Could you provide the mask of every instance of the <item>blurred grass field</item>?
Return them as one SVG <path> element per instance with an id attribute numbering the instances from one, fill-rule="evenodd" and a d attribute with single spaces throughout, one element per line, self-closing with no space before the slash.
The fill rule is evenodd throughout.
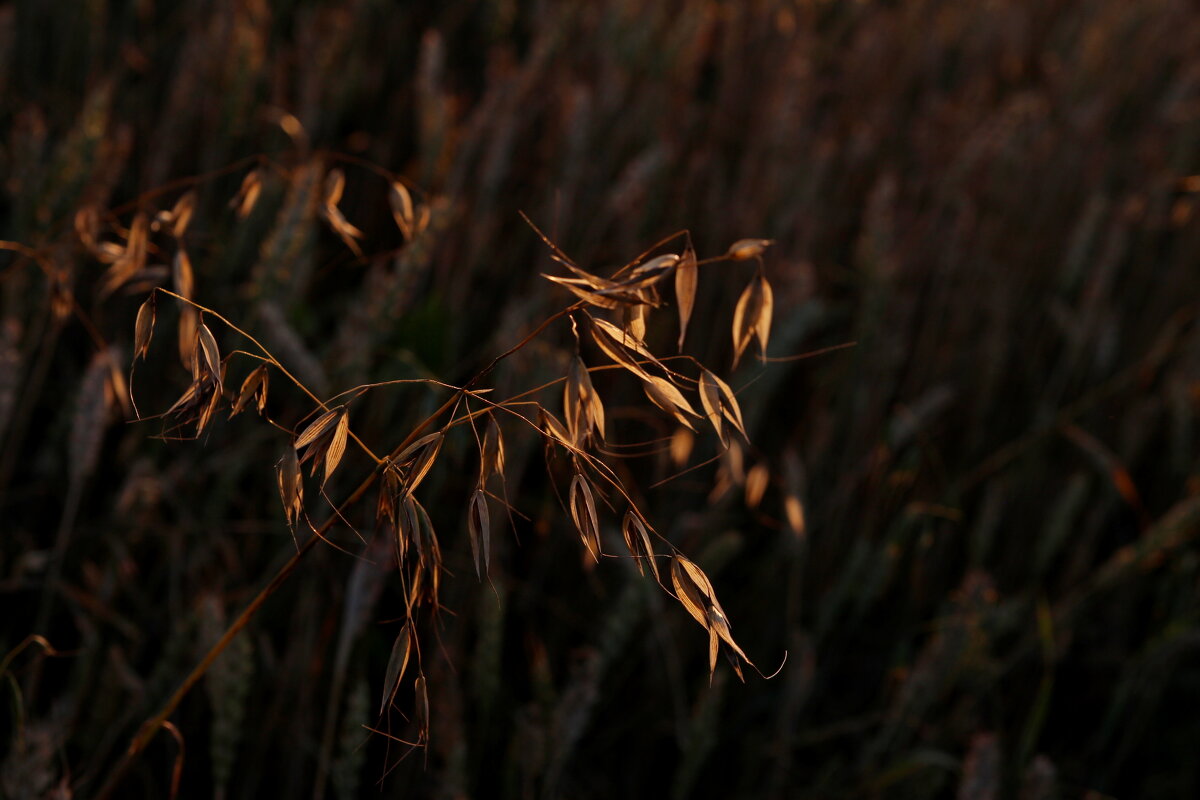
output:
<path id="1" fill-rule="evenodd" d="M 731 374 L 733 303 L 751 273 L 723 264 L 703 271 L 685 350 L 721 372 L 739 392 L 750 443 L 740 455 L 677 474 L 719 454 L 710 432 L 678 466 L 665 447 L 677 428 L 618 374 L 595 374 L 618 442 L 656 441 L 612 462 L 656 527 L 711 575 L 742 647 L 771 678 L 740 681 L 724 663 L 709 684 L 704 634 L 677 603 L 617 559 L 591 565 L 548 478 L 538 437 L 505 427 L 512 523 L 494 506 L 490 583 L 475 580 L 465 514 L 477 460 L 468 434 L 452 442 L 420 488 L 448 567 L 440 619 L 419 632 L 429 683 L 429 748 L 413 751 L 364 725 L 411 737 L 412 683 L 382 723 L 377 712 L 404 601 L 387 555 L 340 528 L 334 540 L 362 558 L 320 547 L 268 601 L 182 704 L 120 784 L 116 797 L 167 797 L 180 762 L 179 797 L 411 797 L 1188 798 L 1200 796 L 1200 433 L 1200 14 L 1189 0 L 784 0 L 560 3 L 491 0 L 415 3 L 241 0 L 52 4 L 21 0 L 0 10 L 0 638 L 4 693 L 0 796 L 94 797 L 136 732 L 293 551 L 272 469 L 289 440 L 251 415 L 215 420 L 197 441 L 176 441 L 168 423 L 132 420 L 114 372 L 127 378 L 142 291 L 104 291 L 105 268 L 79 241 L 76 212 L 92 207 L 113 231 L 197 191 L 189 242 L 197 300 L 256 334 L 321 397 L 363 383 L 430 376 L 458 386 L 572 299 L 539 276 L 557 268 L 523 212 L 581 266 L 608 271 L 682 228 L 703 256 L 746 236 L 774 239 L 765 261 L 776 304 L 768 364 L 747 356 Z M 354 406 L 356 433 L 386 451 L 446 399 L 426 387 L 375 389 Z M 160 296 L 157 338 L 130 385 L 142 414 L 165 412 L 189 384 L 172 333 L 179 309 Z M 503 397 L 561 377 L 574 351 L 569 325 L 558 323 L 488 377 Z M 363 234 L 360 259 L 319 218 L 321 183 L 332 166 L 346 173 L 341 211 Z M 408 244 L 389 210 L 387 173 L 404 177 L 431 217 Z M 272 388 L 271 417 L 295 423 L 313 410 L 303 394 Z M 262 196 L 244 219 L 228 206 L 251 168 L 262 169 Z M 326 493 L 344 498 L 372 464 L 351 452 Z M 651 319 L 646 338 L 674 353 L 676 328 L 670 312 Z M 747 502 L 746 473 L 768 476 L 761 502 Z M 375 513 L 369 502 L 348 521 L 369 533 Z M 617 516 L 604 511 L 602 538 L 619 543 Z M 37 633 L 58 655 L 19 645 Z"/>

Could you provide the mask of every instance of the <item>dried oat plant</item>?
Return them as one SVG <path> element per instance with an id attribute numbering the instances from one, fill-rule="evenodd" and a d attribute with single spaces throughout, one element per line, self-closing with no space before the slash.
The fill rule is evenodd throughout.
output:
<path id="1" fill-rule="evenodd" d="M 354 386 L 323 398 L 251 332 L 199 301 L 187 236 L 197 197 L 193 188 L 161 211 L 137 210 L 126 228 L 114 217 L 103 233 L 96 208 L 80 210 L 75 222 L 80 241 L 106 269 L 103 292 L 149 290 L 136 315 L 128 383 L 131 405 L 141 422 L 160 421 L 165 439 L 197 439 L 221 420 L 253 410 L 276 432 L 282 453 L 274 467 L 284 519 L 296 543 L 296 552 L 240 615 L 230 622 L 166 703 L 141 728 L 99 795 L 108 796 L 185 696 L 211 668 L 253 616 L 319 542 L 364 559 L 386 552 L 394 562 L 404 601 L 374 723 L 365 727 L 409 748 L 428 744 L 432 714 L 422 648 L 423 634 L 443 610 L 439 590 L 448 576 L 441 542 L 420 490 L 456 434 L 474 450 L 478 470 L 473 491 L 460 499 L 476 578 L 487 581 L 494 539 L 506 526 L 492 523 L 522 513 L 507 501 L 505 436 L 533 436 L 543 441 L 549 479 L 561 485 L 560 499 L 590 560 L 627 559 L 678 603 L 707 633 L 710 682 L 723 652 L 740 680 L 744 665 L 759 671 L 737 640 L 709 576 L 656 528 L 613 463 L 631 443 L 613 441 L 606 426 L 607 408 L 591 379 L 594 372 L 615 370 L 640 387 L 652 408 L 687 436 L 709 428 L 719 450 L 738 454 L 747 434 L 736 391 L 714 371 L 683 351 L 701 274 L 713 265 L 747 263 L 754 268 L 738 299 L 731 328 L 734 366 L 754 339 L 764 362 L 774 306 L 764 258 L 771 240 L 739 239 L 721 254 L 699 259 L 687 230 L 667 236 L 606 276 L 580 266 L 523 214 L 524 220 L 543 242 L 560 273 L 541 276 L 574 297 L 458 387 L 431 377 L 385 380 Z M 447 395 L 437 409 L 379 455 L 354 429 L 355 404 L 370 393 L 401 386 Z M 149 356 L 164 303 L 179 307 L 174 333 L 182 366 L 191 376 L 185 390 L 168 408 L 150 414 L 136 405 L 137 364 Z M 569 329 L 574 352 L 564 375 L 501 399 L 487 380 L 501 360 L 518 359 L 535 340 L 560 334 Z M 432 210 L 400 180 L 373 166 L 370 173 L 387 180 L 392 216 L 407 246 L 429 226 Z M 364 235 L 339 209 L 347 177 L 339 166 L 325 171 L 319 216 L 358 260 Z M 674 306 L 678 354 L 656 353 L 646 339 L 650 318 Z M 254 213 L 267 164 L 248 171 L 229 207 L 240 220 Z M 347 449 L 356 449 L 370 466 L 353 490 L 339 499 L 326 490 L 346 462 Z M 312 408 L 302 419 L 275 419 L 268 411 L 268 396 L 277 391 L 300 392 Z M 388 730 L 400 696 L 409 697 L 416 735 L 408 740 Z M 360 532 L 349 519 L 358 504 L 374 502 L 374 524 Z M 330 537 L 339 526 L 351 530 L 361 543 L 356 554 Z M 171 270 L 148 265 L 151 251 L 171 261 Z M 624 548 L 604 535 L 619 519 Z"/>

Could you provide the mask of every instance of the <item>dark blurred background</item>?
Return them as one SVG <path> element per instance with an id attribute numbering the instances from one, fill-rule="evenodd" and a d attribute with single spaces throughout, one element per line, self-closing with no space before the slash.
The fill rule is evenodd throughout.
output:
<path id="1" fill-rule="evenodd" d="M 93 796 L 136 732 L 293 550 L 272 471 L 289 438 L 250 414 L 215 421 L 197 441 L 176 441 L 169 422 L 136 421 L 123 393 L 144 285 L 106 291 L 105 270 L 76 234 L 77 212 L 91 208 L 112 242 L 138 212 L 168 208 L 190 187 L 198 194 L 188 238 L 197 299 L 253 333 L 322 397 L 367 381 L 429 377 L 460 383 L 571 299 L 538 276 L 557 269 L 521 210 L 581 266 L 603 273 L 683 227 L 703 258 L 746 236 L 775 239 L 765 264 L 776 298 L 769 355 L 784 357 L 855 343 L 805 360 L 730 365 L 733 302 L 752 273 L 732 263 L 703 269 L 687 350 L 740 388 L 751 445 L 655 488 L 678 470 L 660 445 L 627 449 L 644 457 L 611 460 L 656 528 L 709 572 L 745 651 L 774 679 L 707 671 L 706 636 L 677 603 L 620 559 L 589 566 L 533 431 L 505 425 L 512 525 L 495 505 L 491 584 L 475 580 L 464 520 L 477 459 L 469 434 L 451 442 L 419 492 L 438 531 L 447 568 L 442 614 L 419 631 L 430 699 L 430 747 L 414 752 L 363 725 L 413 737 L 411 681 L 382 721 L 377 712 L 403 601 L 386 545 L 365 547 L 343 525 L 334 540 L 369 561 L 320 547 L 263 608 L 171 718 L 185 746 L 179 797 L 412 797 L 1189 798 L 1200 796 L 1200 458 L 1200 8 L 1189 0 L 783 0 L 559 3 L 491 0 L 420 3 L 235 0 L 0 4 L 0 316 L 0 645 L 5 699 L 0 794 L 15 798 Z M 354 404 L 355 431 L 386 452 L 446 397 L 421 386 L 379 388 Z M 173 338 L 178 309 L 160 297 L 156 338 L 132 380 L 141 413 L 162 413 L 189 384 Z M 574 344 L 560 322 L 487 379 L 504 398 L 562 376 Z M 618 443 L 670 438 L 675 428 L 620 375 L 597 373 Z M 162 731 L 120 784 L 120 797 L 168 797 L 179 744 Z M 347 175 L 340 211 L 364 233 L 358 259 L 319 217 L 322 176 L 335 165 Z M 409 181 L 431 218 L 407 246 L 388 209 L 388 171 Z M 273 382 L 269 414 L 291 426 L 313 409 L 302 393 Z M 262 197 L 243 220 L 228 205 L 250 168 L 262 168 Z M 344 498 L 371 465 L 353 452 L 326 491 Z M 649 341 L 671 353 L 677 333 L 670 311 L 651 320 Z M 697 437 L 688 466 L 717 454 L 712 433 Z M 769 478 L 759 503 L 741 488 L 747 470 Z M 619 550 L 618 517 L 601 508 L 604 540 Z M 157 237 L 148 263 L 170 264 L 169 239 Z M 372 500 L 349 520 L 371 539 Z M 222 352 L 247 346 L 222 329 Z M 328 509 L 310 484 L 314 519 Z M 557 414 L 559 389 L 538 396 Z"/>

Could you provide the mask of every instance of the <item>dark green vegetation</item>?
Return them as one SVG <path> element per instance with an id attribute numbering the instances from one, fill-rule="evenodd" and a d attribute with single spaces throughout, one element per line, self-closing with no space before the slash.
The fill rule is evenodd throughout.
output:
<path id="1" fill-rule="evenodd" d="M 1186 0 L 638 3 L 82 2 L 76 14 L 33 0 L 0 7 L 0 308 L 0 658 L 4 659 L 0 796 L 95 796 L 138 731 L 294 552 L 273 470 L 291 437 L 254 414 L 218 411 L 197 440 L 173 419 L 132 422 L 124 393 L 138 310 L 154 278 L 172 284 L 170 233 L 153 233 L 145 275 L 108 292 L 109 268 L 80 242 L 77 212 L 94 208 L 101 241 L 120 243 L 139 210 L 154 215 L 194 188 L 196 211 L 185 235 L 197 300 L 256 336 L 321 398 L 366 382 L 433 377 L 459 386 L 574 298 L 538 273 L 566 274 L 517 211 L 524 211 L 581 267 L 606 276 L 660 238 L 686 227 L 701 258 L 749 235 L 776 239 L 764 258 L 776 303 L 769 355 L 790 356 L 855 342 L 811 359 L 762 364 L 751 349 L 731 373 L 733 309 L 754 265 L 704 266 L 685 349 L 730 381 L 745 415 L 744 480 L 730 457 L 679 476 L 666 445 L 677 427 L 619 370 L 591 376 L 608 412 L 611 466 L 652 525 L 710 575 L 742 648 L 767 673 L 789 654 L 779 677 L 738 679 L 722 659 L 710 686 L 706 633 L 626 557 L 591 562 L 566 508 L 572 472 L 561 448 L 547 471 L 539 432 L 503 418 L 511 518 L 491 499 L 490 583 L 476 580 L 467 524 L 480 456 L 468 426 L 454 429 L 417 493 L 442 544 L 441 615 L 423 610 L 415 628 L 428 689 L 428 749 L 413 750 L 363 726 L 411 741 L 421 732 L 412 664 L 383 719 L 377 713 L 407 594 L 389 542 L 377 536 L 375 492 L 348 511 L 345 523 L 309 552 L 132 762 L 114 797 L 167 797 L 182 740 L 181 797 L 377 795 L 515 797 L 962 797 L 1200 797 L 1200 457 L 1200 17 Z M 376 388 L 350 404 L 352 430 L 379 454 L 393 449 L 452 394 L 417 383 Z M 159 294 L 155 338 L 132 378 L 141 414 L 164 413 L 192 381 L 178 354 L 179 303 Z M 566 375 L 575 342 L 563 318 L 482 380 L 498 401 Z M 389 169 L 431 210 L 428 227 L 407 245 L 388 204 Z M 273 374 L 266 413 L 297 432 L 314 417 L 312 400 Z M 329 169 L 346 174 L 339 209 L 363 234 L 359 259 L 321 216 Z M 340 503 L 373 468 L 352 446 L 324 490 Z M 658 355 L 675 352 L 674 295 L 668 287 L 646 335 Z M 597 502 L 604 551 L 623 554 L 620 502 Z M 262 196 L 243 219 L 228 203 L 252 168 L 262 168 Z M 717 454 L 717 437 L 700 425 L 687 466 Z M 252 346 L 206 315 L 223 355 Z M 305 506 L 318 525 L 330 510 L 307 476 Z M 253 362 L 233 357 L 224 387 L 233 397 Z M 789 496 L 803 504 L 803 535 L 787 525 Z M 561 417 L 561 388 L 536 397 Z M 584 360 L 607 363 L 584 333 Z"/>

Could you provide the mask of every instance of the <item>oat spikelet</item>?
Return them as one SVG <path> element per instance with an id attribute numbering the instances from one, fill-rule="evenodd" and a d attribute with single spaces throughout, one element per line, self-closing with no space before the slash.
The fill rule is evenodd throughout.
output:
<path id="1" fill-rule="evenodd" d="M 143 303 L 138 310 L 135 325 L 134 359 L 143 358 L 147 356 L 155 321 L 155 294 L 152 293 Z"/>
<path id="2" fill-rule="evenodd" d="M 666 371 L 664 367 L 639 338 L 633 336 L 630 332 L 622 330 L 607 320 L 589 317 L 593 339 L 598 347 L 614 362 L 642 380 L 649 381 L 651 377 L 639 361 L 646 361 Z"/>
<path id="3" fill-rule="evenodd" d="M 736 655 L 753 667 L 753 664 L 733 638 L 728 620 L 716 597 L 715 592 L 709 579 L 699 567 L 681 554 L 676 554 L 672 560 L 671 573 L 672 583 L 678 599 L 685 608 L 709 633 L 710 679 L 715 668 L 717 651 L 722 643 L 727 647 L 738 675 L 742 677 L 740 667 L 732 656 Z"/>
<path id="4" fill-rule="evenodd" d="M 252 398 L 256 400 L 257 409 L 261 414 L 265 407 L 269 378 L 269 372 L 266 364 L 262 364 L 253 370 L 243 381 L 230 415 L 231 418 L 245 409 Z"/>
<path id="5" fill-rule="evenodd" d="M 598 563 L 601 550 L 598 528 L 598 518 L 593 494 L 588 478 L 582 473 L 577 471 L 572 480 L 569 493 L 570 509 L 574 523 L 586 548 L 593 558 Z"/>
<path id="6" fill-rule="evenodd" d="M 230 203 L 230 207 L 234 208 L 238 217 L 244 220 L 252 212 L 261 194 L 263 176 L 261 168 L 255 168 L 244 177 L 237 193 Z"/>
<path id="7" fill-rule="evenodd" d="M 622 532 L 627 548 L 636 561 L 640 575 L 645 573 L 645 566 L 649 566 L 656 580 L 661 583 L 657 562 L 646 525 L 642 519 L 630 508 L 626 513 L 622 523 Z"/>
<path id="8" fill-rule="evenodd" d="M 171 209 L 158 212 L 152 225 L 152 229 L 157 231 L 169 226 L 171 235 L 178 240 L 183 236 L 187 229 L 193 216 L 197 197 L 195 190 L 190 190 L 180 197 Z"/>
<path id="9" fill-rule="evenodd" d="M 773 309 L 773 295 L 770 285 L 760 271 L 744 290 L 737 303 L 732 329 L 734 349 L 734 367 L 737 363 L 752 339 L 758 339 L 761 355 L 765 358 Z"/>
<path id="10" fill-rule="evenodd" d="M 293 530 L 303 513 L 303 481 L 300 466 L 295 448 L 289 447 L 281 458 L 276 467 L 278 486 L 288 524 Z"/>
<path id="11" fill-rule="evenodd" d="M 682 467 L 690 458 L 694 445 L 695 437 L 691 429 L 685 427 L 681 427 L 676 429 L 671 438 L 669 451 L 672 464 L 677 467 Z"/>
<path id="12" fill-rule="evenodd" d="M 125 244 L 104 276 L 98 292 L 104 298 L 127 283 L 145 268 L 148 253 L 149 235 L 149 220 L 145 212 L 139 212 L 132 221 Z"/>
<path id="13" fill-rule="evenodd" d="M 185 305 L 181 310 L 178 328 L 180 359 L 186 369 L 193 369 L 193 360 L 194 346 L 198 332 L 199 316 L 197 309 L 190 305 Z M 194 275 L 190 260 L 186 251 L 180 248 L 173 259 L 172 272 L 174 292 L 187 299 L 194 299 Z"/>
<path id="14" fill-rule="evenodd" d="M 605 434 L 605 417 L 603 405 L 591 381 L 588 369 L 582 360 L 577 356 L 571 362 L 564 384 L 564 413 L 566 417 L 567 428 L 573 444 L 582 448 L 594 433 L 602 442 Z"/>
<path id="15" fill-rule="evenodd" d="M 493 413 L 488 412 L 488 423 L 484 434 L 481 458 L 481 468 L 480 485 L 485 485 L 491 474 L 498 474 L 503 480 L 504 474 L 505 453 L 502 433 Z"/>
<path id="16" fill-rule="evenodd" d="M 407 491 L 411 493 L 424 478 L 432 467 L 440 451 L 444 438 L 444 433 L 440 431 L 422 437 L 407 448 L 395 459 L 396 463 L 407 467 L 406 482 Z"/>
<path id="17" fill-rule="evenodd" d="M 381 716 L 389 705 L 393 702 L 408 664 L 412 650 L 412 644 L 413 634 L 411 621 L 406 621 L 394 642 L 385 673 L 384 692 L 379 711 Z"/>
<path id="18" fill-rule="evenodd" d="M 406 242 L 411 241 L 416 233 L 416 221 L 414 213 L 414 205 L 409 191 L 403 183 L 396 181 L 391 184 L 389 194 L 389 201 L 394 219 Z"/>
<path id="19" fill-rule="evenodd" d="M 747 473 L 745 485 L 745 502 L 747 507 L 753 509 L 759 505 L 766 491 L 770 477 L 769 469 L 765 465 L 760 463 L 752 467 Z"/>
<path id="20" fill-rule="evenodd" d="M 676 267 L 675 272 L 675 284 L 676 298 L 680 329 L 678 343 L 678 350 L 682 352 L 688 326 L 694 306 L 696 293 L 698 285 L 698 265 L 695 253 L 689 243 Z"/>
<path id="21" fill-rule="evenodd" d="M 770 246 L 775 243 L 773 240 L 748 238 L 739 240 L 733 243 L 729 248 L 725 256 L 732 260 L 747 260 L 760 256 Z"/>
<path id="22" fill-rule="evenodd" d="M 171 212 L 172 235 L 177 239 L 181 239 L 188 227 L 194 213 L 197 196 L 195 191 L 191 190 L 182 195 L 176 203 Z"/>
<path id="23" fill-rule="evenodd" d="M 328 174 L 325 185 L 325 196 L 321 214 L 331 228 L 356 255 L 361 258 L 363 254 L 356 240 L 363 238 L 364 234 L 347 220 L 337 206 L 343 194 L 345 180 L 343 172 L 339 169 L 333 169 Z"/>
<path id="24" fill-rule="evenodd" d="M 733 425 L 743 437 L 747 439 L 740 407 L 732 390 L 721 378 L 705 368 L 701 373 L 698 386 L 700 398 L 707 418 L 714 428 L 723 445 L 728 446 L 727 434 L 723 424 L 723 419 Z"/>
<path id="25" fill-rule="evenodd" d="M 337 468 L 344 454 L 349 433 L 348 412 L 344 406 L 339 406 L 324 413 L 311 423 L 294 441 L 293 446 L 294 451 L 306 450 L 299 463 L 312 460 L 312 475 L 316 473 L 318 466 L 323 463 L 325 472 L 323 485 Z"/>
<path id="26" fill-rule="evenodd" d="M 216 382 L 218 393 L 222 387 L 222 364 L 218 346 L 213 334 L 206 324 L 200 322 L 198 330 L 198 341 L 203 358 L 203 364 L 209 377 Z"/>
<path id="27" fill-rule="evenodd" d="M 349 430 L 348 413 L 344 409 L 339 417 L 325 454 L 324 479 L 323 483 L 327 482 L 339 465 L 346 449 Z"/>
<path id="28" fill-rule="evenodd" d="M 473 493 L 468 512 L 468 524 L 470 543 L 478 579 L 487 573 L 490 560 L 490 520 L 486 495 L 483 489 L 479 488 Z"/>
<path id="29" fill-rule="evenodd" d="M 688 416 L 699 417 L 691 405 L 676 387 L 664 379 L 656 376 L 646 376 L 643 382 L 643 388 L 647 396 L 654 404 L 674 417 L 678 422 L 691 430 L 695 430 Z"/>

